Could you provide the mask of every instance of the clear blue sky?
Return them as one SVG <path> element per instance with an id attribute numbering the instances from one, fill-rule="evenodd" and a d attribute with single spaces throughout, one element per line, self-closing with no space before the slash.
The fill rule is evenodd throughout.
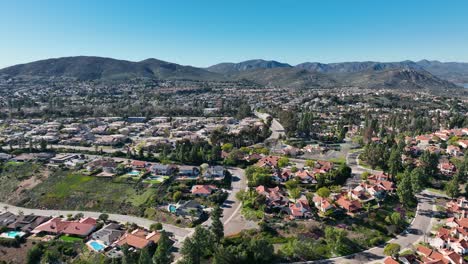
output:
<path id="1" fill-rule="evenodd" d="M 316 1 L 274 0 L 265 1 L 221 0 L 160 0 L 147 1 L 67 0 L 2 1 L 0 9 L 0 67 L 53 57 L 91 55 L 131 60 L 141 60 L 151 57 L 187 65 L 204 66 L 227 61 L 237 62 L 253 58 L 273 59 L 293 64 L 309 61 L 331 62 L 372 60 L 387 61 L 430 59 L 446 61 L 468 61 L 468 0 L 441 1 L 421 0 L 391 0 L 387 1 L 369 0 Z"/>

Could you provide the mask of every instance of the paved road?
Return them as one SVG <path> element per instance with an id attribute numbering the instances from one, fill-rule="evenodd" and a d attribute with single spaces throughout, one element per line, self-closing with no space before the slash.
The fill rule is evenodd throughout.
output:
<path id="1" fill-rule="evenodd" d="M 271 128 L 272 133 L 269 138 L 266 139 L 266 141 L 273 141 L 278 140 L 280 136 L 285 136 L 285 131 L 283 126 L 275 119 L 273 119 L 271 125 L 270 130 Z M 268 120 L 266 119 L 271 115 L 264 113 L 255 112 L 255 115 L 259 118 L 263 119 L 264 121 Z"/>
<path id="2" fill-rule="evenodd" d="M 65 216 L 69 214 L 74 215 L 78 213 L 83 213 L 85 217 L 89 217 L 98 218 L 101 213 L 97 212 L 76 211 L 64 210 L 51 210 L 33 209 L 13 206 L 4 203 L 0 203 L 0 211 L 7 209 L 7 211 L 17 214 L 22 211 L 25 214 L 31 214 L 47 216 Z M 128 215 L 112 214 L 108 214 L 110 220 L 117 221 L 123 223 L 135 223 L 140 226 L 147 228 L 152 224 L 157 222 L 151 220 L 139 217 Z M 163 229 L 173 234 L 176 239 L 179 240 L 183 239 L 183 238 L 192 231 L 188 228 L 183 228 L 168 224 L 163 224 Z"/>

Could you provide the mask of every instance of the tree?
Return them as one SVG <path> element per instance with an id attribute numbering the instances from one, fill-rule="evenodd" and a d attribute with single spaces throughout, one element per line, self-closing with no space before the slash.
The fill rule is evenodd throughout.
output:
<path id="1" fill-rule="evenodd" d="M 252 257 L 252 263 L 269 263 L 273 260 L 274 254 L 274 250 L 273 245 L 270 244 L 267 240 L 263 239 L 251 239 L 250 242 L 249 248 L 249 252 Z"/>
<path id="2" fill-rule="evenodd" d="M 100 220 L 104 222 L 107 222 L 109 218 L 109 215 L 104 213 L 102 214 L 100 214 L 98 218 Z"/>
<path id="3" fill-rule="evenodd" d="M 288 166 L 289 162 L 290 162 L 289 158 L 285 157 L 281 157 L 278 161 L 278 166 L 279 168 L 283 168 L 287 166 Z"/>
<path id="4" fill-rule="evenodd" d="M 424 188 L 425 187 L 424 178 L 424 170 L 420 167 L 416 168 L 411 172 L 411 182 L 413 193 L 417 193 L 421 192 Z"/>
<path id="5" fill-rule="evenodd" d="M 305 165 L 307 167 L 313 168 L 315 165 L 315 161 L 313 160 L 306 160 Z"/>
<path id="6" fill-rule="evenodd" d="M 41 151 L 43 151 L 47 149 L 47 141 L 43 139 L 41 139 L 40 143 L 40 147 Z"/>
<path id="7" fill-rule="evenodd" d="M 458 175 L 454 175 L 454 177 L 446 184 L 445 189 L 446 192 L 448 196 L 452 198 L 452 199 L 458 196 L 459 196 L 460 192 L 459 187 L 459 182 Z"/>
<path id="8" fill-rule="evenodd" d="M 211 215 L 212 223 L 210 227 L 210 229 L 213 233 L 215 235 L 216 239 L 218 242 L 222 240 L 224 237 L 224 226 L 220 219 L 221 219 L 222 215 L 222 210 L 220 206 L 218 204 L 213 210 Z"/>
<path id="9" fill-rule="evenodd" d="M 391 175 L 394 180 L 396 176 L 403 168 L 401 157 L 401 153 L 398 147 L 396 146 L 394 146 L 391 151 L 388 161 L 389 174 Z"/>
<path id="10" fill-rule="evenodd" d="M 171 247 L 171 242 L 166 232 L 162 230 L 160 239 L 158 243 L 158 246 L 154 255 L 153 256 L 153 263 L 156 264 L 169 264 L 172 262 Z"/>
<path id="11" fill-rule="evenodd" d="M 233 144 L 231 143 L 226 143 L 222 145 L 221 148 L 223 151 L 228 152 L 232 151 L 233 147 Z"/>
<path id="12" fill-rule="evenodd" d="M 146 247 L 141 250 L 140 255 L 138 262 L 138 264 L 152 264 L 152 261 L 151 256 L 150 256 L 148 247 Z"/>
<path id="13" fill-rule="evenodd" d="M 439 158 L 437 154 L 433 153 L 428 152 L 430 151 L 426 151 L 421 155 L 420 159 L 421 165 L 420 167 L 424 169 L 424 175 L 427 177 L 432 177 L 437 174 L 438 168 L 437 170 L 438 160 Z"/>
<path id="14" fill-rule="evenodd" d="M 34 264 L 39 263 L 40 260 L 44 252 L 43 251 L 42 247 L 38 244 L 36 244 L 28 251 L 27 256 L 26 263 L 29 264 Z"/>
<path id="15" fill-rule="evenodd" d="M 298 181 L 297 181 L 293 179 L 289 180 L 285 183 L 285 186 L 287 190 L 291 190 L 297 188 L 298 186 Z"/>
<path id="16" fill-rule="evenodd" d="M 318 195 L 323 198 L 325 198 L 329 197 L 331 193 L 329 189 L 326 187 L 322 187 L 316 191 L 317 195 Z"/>
<path id="17" fill-rule="evenodd" d="M 407 207 L 409 207 L 414 204 L 413 203 L 415 199 L 415 197 L 412 188 L 411 182 L 411 178 L 410 174 L 408 170 L 406 170 L 397 186 L 397 194 L 401 203 Z"/>
<path id="18" fill-rule="evenodd" d="M 301 195 L 301 190 L 299 188 L 295 188 L 290 190 L 290 194 L 291 196 L 294 200 L 295 202 Z"/>
<path id="19" fill-rule="evenodd" d="M 326 227 L 325 230 L 325 240 L 330 249 L 333 253 L 339 254 L 345 251 L 346 244 L 345 241 L 346 235 L 347 235 L 345 230 L 338 228 L 330 227 Z"/>
<path id="20" fill-rule="evenodd" d="M 401 249 L 401 246 L 398 244 L 394 243 L 390 243 L 386 245 L 384 249 L 384 254 L 388 256 L 395 257 L 397 256 Z"/>
<path id="21" fill-rule="evenodd" d="M 78 220 L 84 217 L 84 214 L 82 213 L 78 213 L 73 217 L 77 220 Z"/>
<path id="22" fill-rule="evenodd" d="M 177 191 L 176 192 L 175 191 L 173 195 L 173 199 L 176 203 L 177 202 L 182 198 L 182 193 L 181 191 Z"/>
<path id="23" fill-rule="evenodd" d="M 195 227 L 195 232 L 193 236 L 185 239 L 181 249 L 181 253 L 183 257 L 185 263 L 199 264 L 202 257 L 206 257 L 212 254 L 214 250 L 214 245 L 216 244 L 214 234 L 208 230 L 200 226 Z"/>
<path id="24" fill-rule="evenodd" d="M 150 225 L 150 230 L 153 231 L 158 231 L 163 229 L 163 225 L 162 224 L 158 222 L 159 223 L 154 223 Z"/>

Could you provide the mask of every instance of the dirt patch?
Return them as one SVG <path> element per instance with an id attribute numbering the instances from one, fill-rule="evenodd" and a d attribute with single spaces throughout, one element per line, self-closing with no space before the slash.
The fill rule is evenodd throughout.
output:
<path id="1" fill-rule="evenodd" d="M 21 245 L 21 246 L 17 248 L 13 247 L 8 247 L 0 246 L 0 261 L 4 261 L 7 263 L 16 263 L 21 264 L 26 263 L 26 259 L 27 253 L 32 246 L 33 246 L 33 242 L 28 240 L 28 241 L 22 244 Z"/>

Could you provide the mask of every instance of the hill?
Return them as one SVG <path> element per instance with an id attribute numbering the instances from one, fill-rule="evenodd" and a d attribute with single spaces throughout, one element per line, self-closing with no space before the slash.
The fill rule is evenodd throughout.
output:
<path id="1" fill-rule="evenodd" d="M 139 62 L 135 62 L 98 57 L 79 56 L 77 57 L 65 57 L 61 58 L 44 60 L 23 64 L 13 66 L 0 70 L 0 75 L 17 76 L 54 77 L 64 77 L 75 78 L 79 80 L 117 80 L 134 78 L 173 79 L 212 80 L 221 80 L 225 78 L 221 75 L 198 68 L 189 66 L 184 66 L 155 59 L 149 59 Z"/>
<path id="2" fill-rule="evenodd" d="M 250 60 L 238 63 L 222 63 L 211 66 L 205 69 L 209 71 L 218 73 L 232 75 L 230 74 L 235 74 L 240 72 L 261 69 L 286 68 L 292 68 L 292 66 L 288 64 L 279 62 L 273 60 L 269 61 L 259 59 L 255 60 Z"/>

